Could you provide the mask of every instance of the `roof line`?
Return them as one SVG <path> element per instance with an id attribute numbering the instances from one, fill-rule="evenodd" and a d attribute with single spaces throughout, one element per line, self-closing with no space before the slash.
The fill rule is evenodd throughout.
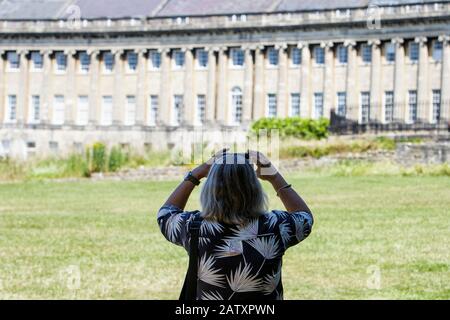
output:
<path id="1" fill-rule="evenodd" d="M 158 13 L 163 10 L 165 6 L 166 8 L 166 5 L 171 1 L 169 0 L 162 0 L 158 6 L 154 9 L 152 11 L 150 14 L 151 17 L 155 17 Z"/>

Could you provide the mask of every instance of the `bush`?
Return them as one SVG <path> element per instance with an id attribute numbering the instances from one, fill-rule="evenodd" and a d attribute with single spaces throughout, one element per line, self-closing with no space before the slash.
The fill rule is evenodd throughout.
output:
<path id="1" fill-rule="evenodd" d="M 90 171 L 93 172 L 102 172 L 105 170 L 107 157 L 105 144 L 98 142 L 93 145 L 92 150 L 92 156 L 91 167 Z"/>
<path id="2" fill-rule="evenodd" d="M 253 123 L 251 128 L 254 133 L 259 134 L 260 130 L 266 130 L 270 135 L 270 130 L 274 129 L 279 130 L 280 137 L 293 137 L 310 140 L 314 139 L 319 140 L 328 137 L 329 120 L 324 118 L 318 120 L 308 119 L 304 119 L 297 117 L 292 117 L 288 118 L 263 118 Z"/>
<path id="3" fill-rule="evenodd" d="M 122 152 L 121 148 L 117 147 L 113 147 L 110 152 L 108 164 L 108 169 L 110 172 L 114 172 L 121 168 L 125 163 L 127 160 L 127 155 L 123 152 Z"/>

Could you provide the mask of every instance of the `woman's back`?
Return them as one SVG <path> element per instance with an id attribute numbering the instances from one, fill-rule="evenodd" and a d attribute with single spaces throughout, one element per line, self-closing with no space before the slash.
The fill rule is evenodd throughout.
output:
<path id="1" fill-rule="evenodd" d="M 313 222 L 312 214 L 305 212 L 296 212 L 292 213 L 274 210 L 251 220 L 244 226 L 221 223 L 202 218 L 199 236 L 198 275 L 197 288 L 197 299 L 206 300 L 251 299 L 283 299 L 283 289 L 281 278 L 282 257 L 288 248 L 297 244 L 309 235 Z M 169 241 L 182 246 L 189 252 L 190 235 L 189 225 L 195 215 L 201 215 L 199 211 L 190 212 L 184 211 L 173 205 L 166 205 L 161 208 L 158 214 L 158 223 L 163 234 Z"/>

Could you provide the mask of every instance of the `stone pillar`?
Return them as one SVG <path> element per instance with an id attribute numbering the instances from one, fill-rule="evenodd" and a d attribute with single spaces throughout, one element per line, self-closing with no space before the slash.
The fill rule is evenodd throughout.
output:
<path id="1" fill-rule="evenodd" d="M 346 74 L 346 118 L 355 121 L 359 121 L 359 117 L 358 88 L 358 72 L 357 49 L 356 42 L 352 41 L 348 41 L 346 44 L 348 47 L 348 60 Z"/>
<path id="2" fill-rule="evenodd" d="M 170 48 L 161 48 L 157 51 L 161 53 L 161 78 L 160 82 L 159 113 L 159 117 L 161 124 L 166 125 L 170 125 L 171 123 L 172 109 L 170 105 L 172 91 L 171 88 L 171 76 L 170 55 Z"/>
<path id="3" fill-rule="evenodd" d="M 124 108 L 125 101 L 124 97 L 123 88 L 124 87 L 123 78 L 124 71 L 123 68 L 124 65 L 122 57 L 124 53 L 124 49 L 114 49 L 112 52 L 115 58 L 114 69 L 115 76 L 114 79 L 113 109 L 113 125 L 117 125 L 119 126 L 123 124 L 125 115 Z"/>
<path id="4" fill-rule="evenodd" d="M 4 56 L 5 52 L 2 50 L 0 50 L 0 123 L 3 123 L 5 119 L 4 120 L 5 112 L 5 77 L 4 73 L 5 65 Z"/>
<path id="5" fill-rule="evenodd" d="M 205 113 L 206 121 L 207 125 L 211 125 L 215 122 L 216 110 L 216 73 L 217 65 L 216 52 L 219 49 L 210 47 L 205 49 L 208 51 L 208 73 L 207 96 L 207 101 Z"/>
<path id="6" fill-rule="evenodd" d="M 217 123 L 221 125 L 225 125 L 229 123 L 229 117 L 227 113 L 228 109 L 228 103 L 227 80 L 228 61 L 227 50 L 226 46 L 219 49 L 218 66 L 218 82 L 217 97 L 218 95 L 217 102 Z"/>
<path id="7" fill-rule="evenodd" d="M 428 52 L 427 37 L 416 37 L 414 41 L 419 44 L 419 59 L 418 66 L 417 89 L 417 96 L 418 108 L 417 113 L 419 122 L 429 123 L 431 119 L 431 114 L 430 110 L 431 106 L 429 85 L 428 68 L 429 61 L 428 56 Z"/>
<path id="8" fill-rule="evenodd" d="M 253 56 L 251 47 L 243 47 L 243 50 L 245 50 L 245 68 L 244 77 L 243 100 L 243 124 L 249 124 L 253 117 L 253 112 L 252 108 L 253 102 Z"/>
<path id="9" fill-rule="evenodd" d="M 391 40 L 395 45 L 395 58 L 394 81 L 394 121 L 406 122 L 407 118 L 407 108 L 406 97 L 404 71 L 404 65 L 405 53 L 403 44 L 404 40 L 401 38 L 396 38 Z"/>
<path id="10" fill-rule="evenodd" d="M 185 62 L 184 85 L 184 104 L 183 121 L 185 125 L 191 126 L 195 124 L 196 116 L 195 100 L 194 79 L 194 64 L 193 47 L 185 47 L 181 49 L 185 54 Z"/>
<path id="11" fill-rule="evenodd" d="M 135 50 L 135 51 L 138 56 L 138 75 L 136 93 L 136 119 L 135 123 L 137 126 L 141 126 L 145 125 L 146 105 L 148 89 L 147 64 L 147 59 L 146 55 L 147 53 L 147 49 L 142 48 Z"/>
<path id="12" fill-rule="evenodd" d="M 279 61 L 278 82 L 277 109 L 278 107 L 277 114 L 278 116 L 284 118 L 289 115 L 288 92 L 288 65 L 287 44 L 283 44 L 275 46 L 279 53 Z"/>
<path id="13" fill-rule="evenodd" d="M 63 51 L 67 58 L 67 81 L 65 97 L 65 116 L 64 125 L 72 125 L 75 123 L 76 113 L 76 58 L 75 60 L 76 51 L 72 49 Z"/>
<path id="14" fill-rule="evenodd" d="M 28 98 L 29 76 L 29 67 L 28 54 L 29 54 L 28 50 L 19 50 L 18 53 L 20 61 L 20 82 L 18 95 L 17 100 L 17 124 L 20 125 L 26 123 L 28 111 Z"/>
<path id="15" fill-rule="evenodd" d="M 381 77 L 381 52 L 380 47 L 381 41 L 377 39 L 375 40 L 369 40 L 367 44 L 371 45 L 372 55 L 371 69 L 370 88 L 370 108 L 369 121 L 384 122 L 384 119 L 382 103 Z"/>
<path id="16" fill-rule="evenodd" d="M 325 118 L 329 118 L 331 109 L 334 99 L 334 75 L 333 73 L 334 69 L 334 65 L 333 42 L 323 42 L 319 45 L 325 49 L 325 71 L 323 87 L 324 98 L 324 102 L 323 115 Z"/>
<path id="17" fill-rule="evenodd" d="M 90 68 L 90 77 L 89 106 L 89 125 L 94 126 L 99 124 L 99 120 L 101 116 L 101 109 L 99 101 L 100 99 L 98 85 L 99 87 L 100 58 L 100 52 L 97 50 L 92 50 L 87 52 L 90 56 L 91 63 Z"/>
<path id="18" fill-rule="evenodd" d="M 43 57 L 43 79 L 40 92 L 41 92 L 41 97 L 42 101 L 41 106 L 41 123 L 46 124 L 50 123 L 52 115 L 51 114 L 51 109 L 50 107 L 52 102 L 52 96 L 53 92 L 51 91 L 53 78 L 52 61 L 52 51 L 47 49 L 39 51 Z"/>
<path id="19" fill-rule="evenodd" d="M 441 68 L 441 120 L 448 121 L 450 120 L 450 35 L 441 35 L 438 40 L 443 42 L 443 52 Z"/>
<path id="20" fill-rule="evenodd" d="M 300 42 L 297 46 L 301 51 L 302 59 L 301 63 L 301 67 L 300 96 L 300 116 L 307 118 L 312 118 L 313 114 L 312 102 L 311 85 L 311 54 L 309 44 L 305 42 Z"/>
<path id="21" fill-rule="evenodd" d="M 255 52 L 255 60 L 254 81 L 255 85 L 254 86 L 254 120 L 257 120 L 261 118 L 265 117 L 265 107 L 264 100 L 265 102 L 264 96 L 265 92 L 264 91 L 264 46 L 257 46 Z"/>

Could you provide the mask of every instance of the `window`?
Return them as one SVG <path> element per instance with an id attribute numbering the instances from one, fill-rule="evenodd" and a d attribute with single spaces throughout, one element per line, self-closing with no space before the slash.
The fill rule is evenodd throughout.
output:
<path id="1" fill-rule="evenodd" d="M 321 46 L 316 46 L 314 49 L 314 55 L 315 63 L 318 65 L 323 65 L 325 62 L 325 52 L 324 48 L 320 47 Z"/>
<path id="2" fill-rule="evenodd" d="M 294 117 L 299 117 L 300 115 L 300 102 L 301 104 L 300 98 L 300 94 L 298 93 L 292 93 L 291 96 L 291 116 Z"/>
<path id="3" fill-rule="evenodd" d="M 9 155 L 11 147 L 11 141 L 9 140 L 2 140 L 1 142 L 0 149 L 0 155 Z M 2 148 L 3 150 L 3 152 L 1 152 Z"/>
<path id="4" fill-rule="evenodd" d="M 236 48 L 232 48 L 230 52 L 231 58 L 232 66 L 239 67 L 243 66 L 245 57 L 244 56 L 244 52 L 242 49 Z"/>
<path id="5" fill-rule="evenodd" d="M 441 107 L 441 91 L 439 90 L 433 90 L 432 93 L 432 121 L 437 123 L 440 121 Z"/>
<path id="6" fill-rule="evenodd" d="M 361 92 L 361 123 L 365 123 L 369 122 L 370 116 L 370 93 L 368 92 Z"/>
<path id="7" fill-rule="evenodd" d="M 242 95 L 242 90 L 238 87 L 234 87 L 232 90 L 231 102 L 232 104 L 232 119 L 235 124 L 238 124 L 242 122 L 242 104 L 243 100 Z"/>
<path id="8" fill-rule="evenodd" d="M 174 108 L 173 117 L 173 121 L 175 125 L 179 125 L 182 123 L 183 105 L 183 95 L 174 95 L 173 108 Z"/>
<path id="9" fill-rule="evenodd" d="M 127 52 L 126 59 L 127 57 L 127 63 L 128 71 L 134 72 L 135 70 L 136 72 L 138 62 L 138 58 L 137 53 L 133 52 Z"/>
<path id="10" fill-rule="evenodd" d="M 65 103 L 64 96 L 62 95 L 55 95 L 54 98 L 53 107 L 52 120 L 52 124 L 56 125 L 60 125 L 64 124 L 65 118 Z"/>
<path id="11" fill-rule="evenodd" d="M 7 100 L 7 110 L 5 120 L 5 122 L 12 122 L 16 121 L 17 117 L 17 96 L 15 95 L 8 95 Z"/>
<path id="12" fill-rule="evenodd" d="M 367 44 L 363 44 L 361 47 L 361 51 L 362 61 L 365 63 L 371 63 L 372 59 L 372 46 Z"/>
<path id="13" fill-rule="evenodd" d="M 302 52 L 300 48 L 292 48 L 291 53 L 291 59 L 292 65 L 297 66 L 301 64 L 302 58 Z"/>
<path id="14" fill-rule="evenodd" d="M 177 68 L 181 68 L 184 66 L 185 60 L 185 52 L 184 52 L 180 50 L 174 50 L 173 53 L 174 67 Z"/>
<path id="15" fill-rule="evenodd" d="M 395 61 L 395 44 L 391 43 L 386 43 L 385 46 L 385 58 L 387 62 L 391 63 Z"/>
<path id="16" fill-rule="evenodd" d="M 84 73 L 86 73 L 89 71 L 90 63 L 90 55 L 85 52 L 81 52 L 79 55 L 80 67 L 80 71 Z"/>
<path id="17" fill-rule="evenodd" d="M 102 99 L 101 124 L 107 126 L 112 124 L 113 116 L 113 103 L 112 96 L 103 96 Z"/>
<path id="18" fill-rule="evenodd" d="M 273 48 L 268 48 L 267 53 L 267 57 L 269 66 L 276 66 L 278 65 L 279 57 L 279 52 L 277 49 Z"/>
<path id="19" fill-rule="evenodd" d="M 8 69 L 11 70 L 18 70 L 20 66 L 20 62 L 19 55 L 17 52 L 7 52 Z"/>
<path id="20" fill-rule="evenodd" d="M 154 126 L 155 125 L 156 125 L 158 118 L 158 111 L 159 99 L 158 95 L 151 95 L 150 98 L 149 104 L 148 121 L 148 125 Z"/>
<path id="21" fill-rule="evenodd" d="M 337 95 L 337 114 L 340 116 L 345 117 L 346 115 L 346 92 L 338 92 Z"/>
<path id="22" fill-rule="evenodd" d="M 206 68 L 208 64 L 208 53 L 206 50 L 202 49 L 197 49 L 196 52 L 196 58 L 198 67 L 202 68 Z"/>
<path id="23" fill-rule="evenodd" d="M 150 66 L 151 69 L 159 69 L 161 65 L 161 53 L 156 50 L 150 50 L 149 54 Z"/>
<path id="24" fill-rule="evenodd" d="M 76 123 L 79 125 L 87 125 L 89 120 L 89 105 L 88 96 L 84 95 L 80 96 L 78 96 L 77 113 L 77 119 Z"/>
<path id="25" fill-rule="evenodd" d="M 41 70 L 43 67 L 43 57 L 41 53 L 39 52 L 31 52 L 32 70 L 36 71 L 37 70 Z"/>
<path id="26" fill-rule="evenodd" d="M 112 72 L 114 68 L 114 55 L 110 52 L 105 52 L 103 55 L 103 61 L 104 71 L 108 73 Z"/>
<path id="27" fill-rule="evenodd" d="M 394 92 L 392 91 L 386 91 L 385 94 L 384 104 L 385 108 L 385 122 L 391 122 L 393 121 L 394 111 Z"/>
<path id="28" fill-rule="evenodd" d="M 277 98 L 276 94 L 268 94 L 267 97 L 267 116 L 271 118 L 277 116 Z"/>
<path id="29" fill-rule="evenodd" d="M 419 43 L 414 42 L 410 42 L 409 45 L 409 57 L 410 61 L 415 62 L 417 62 L 419 58 L 419 47 L 420 49 Z"/>
<path id="30" fill-rule="evenodd" d="M 436 61 L 442 61 L 443 53 L 443 43 L 440 41 L 435 41 L 433 44 L 433 53 L 432 51 L 433 59 Z"/>
<path id="31" fill-rule="evenodd" d="M 56 71 L 59 72 L 64 72 L 66 71 L 67 63 L 67 56 L 62 52 L 58 52 L 55 54 L 56 66 Z"/>
<path id="32" fill-rule="evenodd" d="M 56 155 L 57 154 L 59 150 L 59 146 L 58 142 L 54 141 L 49 141 L 49 148 L 51 153 Z"/>
<path id="33" fill-rule="evenodd" d="M 134 95 L 128 95 L 126 98 L 126 104 L 125 117 L 124 124 L 130 126 L 135 124 L 136 116 L 136 99 Z"/>
<path id="34" fill-rule="evenodd" d="M 414 122 L 417 121 L 417 91 L 413 90 L 409 90 L 408 95 L 409 115 L 409 120 L 410 122 Z"/>
<path id="35" fill-rule="evenodd" d="M 348 52 L 347 47 L 343 45 L 340 45 L 337 47 L 337 51 L 338 61 L 340 64 L 347 64 L 348 60 Z"/>
<path id="36" fill-rule="evenodd" d="M 197 95 L 197 110 L 196 114 L 197 118 L 197 123 L 199 124 L 203 124 L 205 120 L 206 99 L 206 96 L 204 95 Z"/>
<path id="37" fill-rule="evenodd" d="M 34 123 L 39 122 L 40 118 L 40 96 L 38 95 L 32 95 L 30 101 L 29 123 Z"/>
<path id="38" fill-rule="evenodd" d="M 314 117 L 317 119 L 323 117 L 324 112 L 323 107 L 323 93 L 319 92 L 321 93 L 314 93 Z"/>

